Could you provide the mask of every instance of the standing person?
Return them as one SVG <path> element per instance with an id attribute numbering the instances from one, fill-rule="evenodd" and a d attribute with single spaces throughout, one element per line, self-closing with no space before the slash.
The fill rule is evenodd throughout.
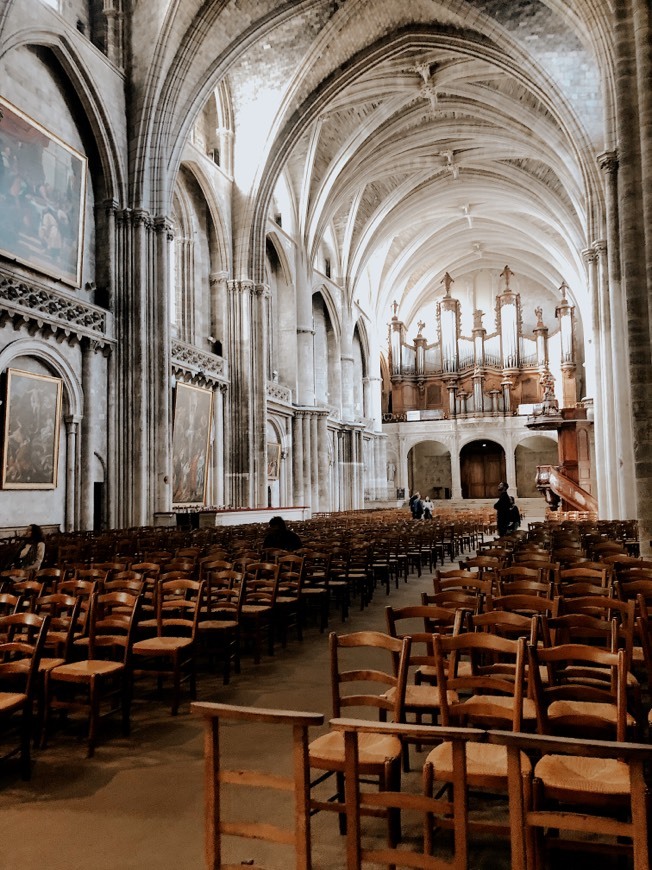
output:
<path id="1" fill-rule="evenodd" d="M 507 533 L 511 522 L 511 515 L 512 501 L 507 492 L 509 485 L 505 482 L 501 482 L 498 487 L 499 496 L 498 501 L 493 505 L 497 515 L 497 522 L 498 536 L 501 537 Z"/>
<path id="2" fill-rule="evenodd" d="M 432 515 L 433 505 L 431 500 L 429 496 L 426 496 L 422 503 L 423 509 L 423 519 L 432 519 Z"/>
<path id="3" fill-rule="evenodd" d="M 417 491 L 411 496 L 409 501 L 409 505 L 413 518 L 416 518 L 417 505 L 420 501 L 420 493 Z"/>
<path id="4" fill-rule="evenodd" d="M 300 537 L 286 526 L 284 519 L 280 516 L 273 516 L 269 522 L 269 530 L 263 542 L 263 549 L 279 549 L 293 551 L 301 547 L 302 543 Z"/>
<path id="5" fill-rule="evenodd" d="M 44 558 L 45 552 L 44 536 L 41 527 L 35 524 L 31 524 L 26 541 L 20 552 L 16 565 L 18 567 L 27 570 L 39 571 Z"/>

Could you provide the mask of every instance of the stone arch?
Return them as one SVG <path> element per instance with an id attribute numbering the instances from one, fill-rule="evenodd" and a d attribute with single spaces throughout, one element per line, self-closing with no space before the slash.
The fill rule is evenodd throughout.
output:
<path id="1" fill-rule="evenodd" d="M 211 253 L 211 271 L 231 272 L 230 236 L 215 196 L 212 182 L 199 162 L 194 160 L 185 160 L 178 168 L 184 167 L 194 178 L 202 192 L 209 211 L 211 222 L 209 238 L 209 245 Z M 173 197 L 178 185 L 179 173 L 176 174 Z"/>
<path id="2" fill-rule="evenodd" d="M 0 353 L 0 374 L 10 367 L 11 361 L 19 357 L 32 357 L 39 361 L 49 368 L 55 376 L 61 377 L 63 384 L 63 414 L 79 420 L 83 417 L 84 396 L 81 382 L 67 359 L 54 347 L 49 343 L 37 339 L 25 338 L 15 340 L 7 345 Z"/>
<path id="3" fill-rule="evenodd" d="M 100 168 L 100 173 L 93 173 L 92 183 L 96 189 L 98 203 L 105 201 L 125 202 L 127 186 L 127 168 L 116 133 L 111 126 L 98 85 L 90 76 L 83 60 L 64 30 L 56 31 L 37 28 L 15 32 L 1 47 L 0 58 L 13 49 L 21 47 L 38 47 L 46 49 L 55 62 L 57 70 L 67 84 L 66 93 L 79 102 L 79 106 L 88 122 L 92 136 L 91 146 L 96 149 Z"/>
<path id="4" fill-rule="evenodd" d="M 340 407 L 342 398 L 340 347 L 339 333 L 337 329 L 337 321 L 333 319 L 332 307 L 328 305 L 329 299 L 320 289 L 312 294 L 312 310 L 314 330 L 313 345 L 314 349 L 313 362 L 315 397 L 315 404 Z"/>
<path id="5" fill-rule="evenodd" d="M 408 485 L 410 493 L 419 492 L 422 498 L 429 496 L 434 500 L 451 498 L 452 490 L 452 458 L 449 446 L 441 440 L 422 436 L 416 443 L 412 445 L 407 454 L 408 474 Z"/>
<path id="6" fill-rule="evenodd" d="M 537 465 L 558 465 L 558 454 L 557 439 L 551 435 L 533 434 L 521 438 L 515 446 L 514 452 L 516 475 L 516 484 L 519 497 L 524 498 L 534 498 L 540 495 L 535 483 Z"/>
<path id="7" fill-rule="evenodd" d="M 269 416 L 266 423 L 267 477 L 267 507 L 281 507 L 285 501 L 285 496 L 288 489 L 286 457 L 288 453 L 288 440 L 281 422 L 277 418 Z"/>

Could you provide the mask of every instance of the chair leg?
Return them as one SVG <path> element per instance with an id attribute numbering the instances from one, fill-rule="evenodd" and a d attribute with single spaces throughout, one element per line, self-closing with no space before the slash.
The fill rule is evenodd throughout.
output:
<path id="1" fill-rule="evenodd" d="M 181 676 L 179 656 L 178 651 L 174 651 L 172 664 L 173 666 L 173 696 L 171 712 L 173 716 L 177 716 L 180 700 L 180 690 Z"/>
<path id="2" fill-rule="evenodd" d="M 433 851 L 433 830 L 434 818 L 432 813 L 426 812 L 424 820 L 424 851 L 426 855 L 432 855 Z M 434 777 L 434 769 L 432 764 L 428 762 L 423 766 L 423 794 L 428 797 L 432 797 L 433 793 Z"/>
<path id="3" fill-rule="evenodd" d="M 399 758 L 385 763 L 384 780 L 380 785 L 383 790 L 396 792 L 400 792 L 401 770 L 401 759 Z M 388 829 L 388 844 L 391 848 L 395 848 L 401 840 L 401 821 L 400 810 L 397 808 L 390 808 L 387 815 Z"/>
<path id="4" fill-rule="evenodd" d="M 89 714 L 88 757 L 93 757 L 95 750 L 97 735 L 97 731 L 99 720 L 99 681 L 97 676 L 93 676 L 90 681 L 89 688 L 89 705 L 90 709 Z"/>
<path id="5" fill-rule="evenodd" d="M 21 744 L 20 755 L 21 775 L 22 779 L 26 781 L 31 778 L 31 759 L 30 748 L 31 740 L 32 718 L 31 706 L 26 705 L 23 710 L 21 725 Z"/>
<path id="6" fill-rule="evenodd" d="M 336 799 L 338 803 L 343 804 L 344 802 L 344 772 L 336 771 Z M 338 813 L 339 833 L 343 836 L 345 836 L 347 832 L 347 821 L 345 812 Z"/>

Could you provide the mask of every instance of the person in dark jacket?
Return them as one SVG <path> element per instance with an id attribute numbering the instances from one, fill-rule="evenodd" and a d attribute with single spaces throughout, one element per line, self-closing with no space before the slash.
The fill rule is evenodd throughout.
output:
<path id="1" fill-rule="evenodd" d="M 286 526 L 284 519 L 280 516 L 273 516 L 269 522 L 269 531 L 266 536 L 263 543 L 263 549 L 280 549 L 293 551 L 303 546 L 300 537 Z"/>
<path id="2" fill-rule="evenodd" d="M 501 482 L 498 487 L 499 495 L 498 501 L 493 505 L 497 515 L 497 522 L 498 536 L 501 537 L 507 533 L 511 522 L 511 515 L 512 501 L 507 492 L 509 485 L 505 482 Z"/>

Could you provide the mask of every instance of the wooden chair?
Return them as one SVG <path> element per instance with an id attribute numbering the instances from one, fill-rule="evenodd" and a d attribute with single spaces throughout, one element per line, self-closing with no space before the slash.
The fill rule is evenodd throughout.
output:
<path id="1" fill-rule="evenodd" d="M 46 744 L 52 709 L 63 709 L 69 712 L 82 711 L 88 718 L 88 757 L 93 757 L 96 748 L 100 718 L 117 713 L 121 714 L 123 734 L 128 737 L 130 730 L 131 680 L 130 664 L 131 648 L 139 601 L 138 597 L 122 592 L 100 594 L 96 592 L 91 599 L 88 623 L 89 629 L 85 650 L 88 658 L 78 661 L 70 661 L 45 672 L 44 687 L 45 701 L 41 740 L 42 747 Z M 108 708 L 102 713 L 101 705 L 108 702 Z"/>
<path id="2" fill-rule="evenodd" d="M 13 731 L 15 720 L 18 719 L 19 746 L 10 751 L 10 755 L 19 752 L 22 779 L 30 779 L 31 771 L 30 747 L 33 717 L 33 707 L 37 692 L 38 669 L 47 631 L 48 617 L 29 613 L 17 613 L 0 617 L 0 637 L 4 638 L 0 643 L 0 724 L 3 740 Z"/>
<path id="3" fill-rule="evenodd" d="M 472 612 L 479 612 L 483 607 L 484 602 L 481 596 L 477 591 L 473 592 L 467 591 L 452 590 L 439 593 L 430 594 L 425 592 L 421 593 L 421 604 L 428 606 L 433 606 L 442 607 L 449 610 L 454 610 L 463 609 Z"/>
<path id="4" fill-rule="evenodd" d="M 191 711 L 205 720 L 205 757 L 205 866 L 211 870 L 239 870 L 243 863 L 248 863 L 255 847 L 252 841 L 263 840 L 278 844 L 285 844 L 293 848 L 297 870 L 311 870 L 311 825 L 308 750 L 308 728 L 324 724 L 323 714 L 282 710 L 236 707 L 224 704 L 204 703 L 192 703 Z M 275 766 L 273 774 L 253 768 L 250 762 L 255 753 L 250 751 L 247 755 L 248 765 L 246 769 L 226 769 L 223 764 L 224 753 L 220 727 L 222 723 L 237 723 L 237 727 L 260 726 L 253 738 L 252 745 L 268 745 L 270 728 L 275 732 L 273 740 L 278 760 L 280 738 L 276 735 L 282 730 L 291 734 L 291 758 L 290 773 L 279 772 Z M 257 812 L 252 813 L 256 821 L 225 821 L 222 816 L 222 807 L 226 805 L 226 786 L 279 791 L 278 801 L 282 802 L 287 794 L 292 794 L 294 806 L 294 825 L 292 831 L 278 825 L 278 803 L 271 823 L 260 821 Z M 225 835 L 246 840 L 246 849 L 230 862 L 227 857 L 228 851 L 222 840 Z M 259 801 L 242 801 L 239 805 L 259 809 Z"/>
<path id="5" fill-rule="evenodd" d="M 406 637 L 411 637 L 411 644 L 408 665 L 408 678 L 405 695 L 404 712 L 415 716 L 417 724 L 421 724 L 424 716 L 430 717 L 432 724 L 436 724 L 440 706 L 439 689 L 436 684 L 436 668 L 434 656 L 433 635 L 438 629 L 454 633 L 459 632 L 462 621 L 463 611 L 454 612 L 432 606 L 410 605 L 399 608 L 389 606 L 385 608 L 387 631 L 390 636 L 401 640 Z M 408 746 L 404 744 L 404 770 L 409 772 Z"/>
<path id="6" fill-rule="evenodd" d="M 563 736 L 581 735 L 596 739 L 626 739 L 627 731 L 635 729 L 636 721 L 627 710 L 626 654 L 622 649 L 612 652 L 582 643 L 570 643 L 547 647 L 528 645 L 529 666 L 532 670 L 532 683 L 537 712 L 537 725 L 539 733 Z M 541 667 L 547 668 L 548 678 L 545 685 L 540 677 Z M 597 672 L 602 672 L 602 677 L 596 678 Z"/>
<path id="7" fill-rule="evenodd" d="M 628 723 L 624 650 L 614 654 L 586 647 L 581 651 L 578 644 L 544 649 L 528 646 L 528 653 L 533 674 L 539 734 L 573 739 L 545 745 L 544 754 L 534 767 L 531 805 L 526 798 L 524 821 L 527 829 L 536 829 L 536 861 L 540 863 L 544 848 L 582 848 L 576 839 L 571 843 L 557 835 L 559 830 L 593 832 L 616 837 L 629 836 L 634 840 L 635 868 L 648 867 L 646 802 L 641 773 L 627 763 L 626 736 Z M 555 677 L 579 661 L 590 666 L 598 665 L 611 670 L 612 684 L 606 689 L 578 685 L 575 676 L 571 684 Z M 537 679 L 538 663 L 548 664 L 551 673 L 549 686 L 544 688 Z M 612 741 L 610 752 L 599 751 L 590 738 L 595 732 Z M 544 838 L 544 828 L 554 828 L 556 836 Z M 622 812 L 630 814 L 632 822 L 622 821 Z M 604 707 L 612 707 L 608 715 Z"/>
<path id="8" fill-rule="evenodd" d="M 215 654 L 223 662 L 223 682 L 226 686 L 230 682 L 231 665 L 238 675 L 241 669 L 240 656 L 240 624 L 242 605 L 245 597 L 246 581 L 238 572 L 227 572 L 240 578 L 237 583 L 218 587 L 209 590 L 208 581 L 204 582 L 204 600 L 197 628 L 200 642 L 208 651 L 210 661 Z"/>
<path id="9" fill-rule="evenodd" d="M 492 578 L 482 579 L 477 572 L 464 569 L 453 569 L 455 570 L 445 571 L 436 570 L 433 579 L 433 587 L 436 594 L 451 591 L 460 591 L 483 596 L 490 594 L 492 589 Z"/>
<path id="10" fill-rule="evenodd" d="M 370 723 L 351 719 L 330 719 L 330 727 L 343 733 L 345 757 L 345 803 L 347 827 L 347 870 L 359 870 L 364 866 L 412 867 L 430 870 L 467 870 L 469 845 L 466 764 L 466 747 L 470 742 L 485 740 L 485 732 L 476 729 L 406 724 Z M 393 790 L 387 790 L 376 794 L 362 789 L 363 777 L 360 764 L 361 744 L 374 727 L 376 732 L 405 742 L 426 743 L 445 741 L 452 745 L 453 768 L 452 775 L 453 797 L 449 799 Z M 432 819 L 436 817 L 443 820 L 453 831 L 452 855 L 432 857 L 426 835 L 420 850 L 413 840 L 397 849 L 391 843 L 384 847 L 378 846 L 370 839 L 373 832 L 362 829 L 365 814 L 361 809 L 366 805 L 369 811 L 381 809 L 403 814 L 410 812 Z"/>
<path id="11" fill-rule="evenodd" d="M 267 634 L 268 655 L 273 656 L 277 613 L 276 604 L 279 582 L 279 567 L 276 563 L 260 562 L 248 563 L 245 574 L 246 588 L 245 596 L 241 609 L 241 624 L 242 636 L 253 639 L 254 663 L 260 664 L 263 634 Z"/>
<path id="12" fill-rule="evenodd" d="M 552 599 L 554 594 L 554 588 L 552 583 L 535 581 L 526 579 L 522 580 L 503 581 L 499 578 L 496 585 L 497 597 L 516 595 L 540 596 L 548 599 Z"/>
<path id="13" fill-rule="evenodd" d="M 330 554 L 324 551 L 307 548 L 301 548 L 294 553 L 303 556 L 304 560 L 302 594 L 306 616 L 309 609 L 315 609 L 319 614 L 319 627 L 322 634 L 328 624 L 330 595 L 327 586 L 330 567 Z"/>
<path id="14" fill-rule="evenodd" d="M 503 596 L 489 597 L 486 602 L 485 611 L 500 610 L 523 614 L 529 617 L 543 614 L 556 615 L 559 607 L 559 600 L 531 594 L 512 594 Z"/>
<path id="15" fill-rule="evenodd" d="M 591 851 L 590 864 L 576 862 L 576 866 L 605 866 L 594 854 L 599 847 L 595 839 L 611 838 L 613 851 L 627 852 L 633 856 L 633 870 L 649 869 L 648 795 L 644 766 L 652 760 L 651 745 L 577 738 L 518 734 L 489 731 L 486 736 L 489 744 L 506 747 L 508 761 L 512 867 L 533 870 L 545 867 L 545 851 L 564 850 L 574 855 L 583 849 Z M 534 767 L 534 785 L 529 757 L 541 758 Z"/>
<path id="16" fill-rule="evenodd" d="M 389 715 L 394 722 L 401 722 L 404 716 L 404 707 L 411 642 L 409 637 L 399 640 L 379 632 L 364 631 L 338 637 L 334 632 L 329 635 L 332 703 L 333 717 L 340 717 L 343 710 L 358 709 L 367 713 L 374 709 L 382 722 Z M 337 786 L 335 796 L 327 800 L 311 797 L 310 806 L 313 811 L 325 810 L 339 813 L 340 833 L 345 833 L 344 778 L 345 765 L 344 738 L 341 732 L 332 730 L 311 742 L 309 748 L 310 767 L 325 772 L 311 783 L 311 791 L 335 773 Z M 400 789 L 402 742 L 394 737 L 383 737 L 373 733 L 366 734 L 359 747 L 359 762 L 362 775 L 378 777 L 380 791 L 396 791 Z M 387 813 L 389 842 L 394 845 L 400 840 L 400 820 L 394 812 Z"/>
<path id="17" fill-rule="evenodd" d="M 441 700 L 440 714 L 442 726 L 491 727 L 520 732 L 527 721 L 533 729 L 536 718 L 534 702 L 528 698 L 525 680 L 525 637 L 513 640 L 482 632 L 468 632 L 452 636 L 434 635 L 434 646 Z M 505 749 L 469 743 L 466 747 L 466 782 L 469 788 L 506 794 L 508 786 L 507 754 Z M 452 743 L 444 742 L 430 752 L 424 765 L 424 794 L 433 796 L 435 781 L 450 784 L 454 777 Z M 510 829 L 505 822 L 468 819 L 469 830 L 479 830 L 506 835 Z M 426 818 L 426 837 L 429 854 L 434 846 L 432 819 Z M 462 656 L 471 661 L 471 672 L 461 673 L 457 664 Z"/>
<path id="18" fill-rule="evenodd" d="M 159 687 L 165 675 L 171 677 L 173 686 L 171 709 L 172 716 L 178 713 L 182 682 L 189 681 L 191 698 L 195 699 L 196 691 L 195 660 L 195 645 L 200 612 L 200 604 L 203 593 L 203 584 L 186 578 L 180 578 L 165 581 L 160 580 L 157 587 L 156 604 L 156 636 L 136 641 L 132 647 L 134 666 L 139 673 L 148 672 L 157 676 Z"/>
<path id="19" fill-rule="evenodd" d="M 293 619 L 296 627 L 298 641 L 303 641 L 303 622 L 304 618 L 303 607 L 304 557 L 293 553 L 285 553 L 276 559 L 279 569 L 279 582 L 276 603 L 278 618 L 278 627 L 283 648 L 286 646 L 289 627 Z"/>
<path id="20" fill-rule="evenodd" d="M 609 566 L 593 562 L 586 562 L 573 565 L 567 568 L 560 569 L 559 574 L 559 582 L 560 588 L 570 582 L 589 582 L 607 588 L 611 577 L 611 571 Z"/>

